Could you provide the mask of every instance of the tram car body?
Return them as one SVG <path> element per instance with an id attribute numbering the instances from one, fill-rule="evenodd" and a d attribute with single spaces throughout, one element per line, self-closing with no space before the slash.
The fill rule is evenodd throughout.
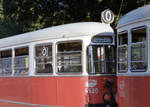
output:
<path id="1" fill-rule="evenodd" d="M 0 39 L 0 107 L 63 107 L 107 107 L 114 107 L 115 105 L 113 96 L 116 91 L 115 62 L 114 32 L 110 25 L 102 23 L 92 22 L 83 22 L 81 23 L 77 23 L 61 25 L 23 34 L 18 35 L 2 39 Z"/>
<path id="2" fill-rule="evenodd" d="M 117 48 L 117 61 L 117 71 L 118 101 L 118 106 L 121 107 L 149 107 L 150 103 L 150 84 L 149 86 L 150 80 L 150 5 L 145 5 L 147 6 L 141 7 L 130 12 L 125 15 L 119 20 L 117 28 L 118 39 Z"/>

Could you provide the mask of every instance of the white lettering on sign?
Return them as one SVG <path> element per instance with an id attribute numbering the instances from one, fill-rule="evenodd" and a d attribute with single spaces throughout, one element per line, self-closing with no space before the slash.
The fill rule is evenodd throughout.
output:
<path id="1" fill-rule="evenodd" d="M 88 88 L 88 93 L 91 94 L 98 94 L 99 92 L 98 88 Z"/>
<path id="2" fill-rule="evenodd" d="M 125 97 L 125 90 L 124 92 L 125 86 L 125 81 L 123 80 L 121 80 L 119 85 L 120 91 L 120 95 L 121 97 Z"/>
<path id="3" fill-rule="evenodd" d="M 48 48 L 47 47 L 43 47 L 42 52 L 43 57 L 44 56 L 48 56 Z"/>
<path id="4" fill-rule="evenodd" d="M 94 37 L 92 40 L 93 43 L 112 43 L 113 41 L 114 40 L 110 37 Z"/>
<path id="5" fill-rule="evenodd" d="M 98 94 L 99 93 L 99 89 L 96 87 L 95 87 L 97 84 L 97 80 L 91 79 L 90 81 L 89 79 L 87 83 L 86 81 L 86 88 L 85 92 L 89 94 Z"/>
<path id="6" fill-rule="evenodd" d="M 112 19 L 112 15 L 110 11 L 106 11 L 106 19 L 107 21 L 111 21 Z"/>

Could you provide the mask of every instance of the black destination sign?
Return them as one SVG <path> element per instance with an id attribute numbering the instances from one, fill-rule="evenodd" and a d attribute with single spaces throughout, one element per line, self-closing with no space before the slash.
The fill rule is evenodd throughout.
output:
<path id="1" fill-rule="evenodd" d="M 101 37 L 97 36 L 92 38 L 92 43 L 113 43 L 113 38 L 111 37 Z"/>

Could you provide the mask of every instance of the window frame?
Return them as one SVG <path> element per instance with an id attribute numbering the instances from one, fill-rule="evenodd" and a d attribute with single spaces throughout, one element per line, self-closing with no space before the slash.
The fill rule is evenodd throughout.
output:
<path id="1" fill-rule="evenodd" d="M 34 45 L 34 60 L 35 64 L 33 65 L 35 65 L 34 72 L 35 75 L 53 75 L 55 71 L 54 70 L 55 66 L 54 68 L 54 60 L 53 56 L 54 58 L 53 51 L 53 43 L 51 42 L 41 42 L 43 43 L 38 43 Z M 52 72 L 48 73 L 37 73 L 36 70 L 37 65 L 36 61 L 37 63 L 36 58 L 37 60 L 36 55 L 36 47 L 41 46 L 45 45 L 45 46 L 48 45 L 46 46 L 51 45 L 52 51 L 51 49 L 52 55 L 51 56 L 52 60 L 50 64 L 52 65 Z"/>
<path id="2" fill-rule="evenodd" d="M 13 63 L 13 53 L 12 55 L 13 51 L 12 48 L 7 48 L 9 49 L 4 49 L 0 50 L 0 52 L 3 51 L 9 51 L 10 49 L 11 53 L 11 57 L 7 57 L 8 60 L 8 58 L 11 58 L 11 65 L 10 70 L 11 68 L 11 73 L 9 74 L 1 73 L 0 76 L 11 76 L 13 73 L 13 67 L 12 69 Z M 4 58 L 5 60 L 7 58 Z M 1 59 L 1 58 L 0 57 L 0 59 Z"/>
<path id="3" fill-rule="evenodd" d="M 107 68 L 108 62 L 114 63 L 113 62 L 115 63 L 116 59 L 116 55 L 113 60 L 111 60 L 107 61 L 106 52 L 106 47 L 109 46 L 113 46 L 113 47 L 115 51 L 115 45 L 111 44 L 104 44 L 106 45 L 98 44 L 94 45 L 92 44 L 91 46 L 91 44 L 87 46 L 87 52 L 86 50 L 87 54 L 87 66 L 88 70 L 87 70 L 89 75 L 93 74 L 96 75 L 108 75 L 106 74 L 111 75 L 116 74 L 116 72 L 114 73 L 107 72 L 108 70 Z M 94 55 L 91 55 L 91 52 L 89 57 L 89 51 L 91 47 L 91 50 L 94 46 L 95 48 L 95 46 L 101 49 L 103 49 L 104 53 L 104 54 L 103 58 L 104 56 L 103 60 L 102 57 L 100 57 L 100 66 L 101 70 L 97 72 L 95 70 L 95 66 L 94 65 L 96 62 L 95 63 L 95 60 L 93 60 L 92 61 L 91 63 L 91 58 L 93 59 L 93 57 L 92 56 Z M 103 72 L 102 73 L 102 69 L 105 71 Z M 103 68 L 102 67 L 103 63 L 104 64 Z M 115 65 L 115 70 L 116 68 L 116 63 Z M 96 61 L 98 61 L 99 59 L 97 60 Z M 101 50 L 100 52 L 102 52 Z"/>
<path id="4" fill-rule="evenodd" d="M 128 49 L 129 47 L 129 42 L 128 38 L 129 40 L 128 30 L 126 30 L 119 32 L 117 35 L 117 69 L 118 73 L 127 73 L 128 71 L 128 65 L 129 61 L 128 63 L 129 53 Z M 119 49 L 120 47 L 124 47 L 124 45 L 127 49 L 126 48 L 127 52 L 127 58 L 126 62 L 127 68 L 126 70 L 119 70 Z M 121 34 L 127 34 L 127 44 L 124 44 L 120 45 L 119 35 L 123 35 Z M 125 61 L 123 62 L 124 63 L 125 63 Z M 122 62 L 121 62 L 121 63 L 122 63 Z"/>
<path id="5" fill-rule="evenodd" d="M 55 47 L 56 51 L 55 49 L 56 54 L 55 52 L 56 56 L 55 63 L 56 67 L 55 65 L 56 74 L 59 75 L 79 75 L 84 73 L 83 60 L 84 62 L 83 57 L 84 56 L 83 53 L 84 46 L 83 48 L 84 43 L 83 45 L 84 41 L 81 39 L 77 39 L 73 40 L 67 40 L 57 41 L 55 45 L 56 49 Z M 58 45 L 61 43 L 72 43 L 73 42 L 81 42 L 81 46 L 82 44 L 81 49 L 81 70 L 83 71 L 79 72 L 58 72 L 57 66 L 57 62 L 58 54 L 57 56 L 58 52 Z"/>
<path id="6" fill-rule="evenodd" d="M 140 30 L 141 29 L 145 29 L 146 30 L 145 34 L 146 32 L 146 39 L 145 44 L 146 48 L 145 46 L 146 51 L 145 49 L 145 53 L 146 57 L 145 55 L 146 59 L 145 57 L 146 61 L 145 59 L 146 67 L 145 71 L 144 69 L 142 70 L 133 70 L 131 69 L 132 63 L 131 59 L 133 58 L 130 59 L 130 71 L 132 72 L 136 72 L 134 73 L 139 72 L 146 72 L 148 68 L 148 27 L 145 25 L 142 26 L 140 26 L 130 29 L 131 38 L 130 49 L 131 47 L 130 55 L 132 58 L 132 46 L 138 44 L 145 43 L 143 41 L 141 42 L 142 41 L 138 42 L 134 43 L 134 41 L 132 44 L 132 31 Z"/>
<path id="7" fill-rule="evenodd" d="M 12 56 L 13 60 L 13 64 L 12 62 L 13 66 L 13 75 L 17 76 L 18 75 L 29 75 L 30 73 L 30 59 L 29 61 L 30 55 L 30 46 L 28 45 L 24 45 L 26 46 L 22 46 L 13 48 L 14 52 L 14 56 Z M 28 55 L 22 55 L 24 56 L 28 56 L 28 72 L 25 74 L 20 74 L 22 73 L 16 74 L 15 71 L 15 57 L 16 57 L 15 53 L 16 51 L 14 50 L 18 49 L 22 49 L 23 48 L 28 48 Z M 12 53 L 13 55 L 13 50 Z M 20 55 L 19 57 L 21 57 Z"/>

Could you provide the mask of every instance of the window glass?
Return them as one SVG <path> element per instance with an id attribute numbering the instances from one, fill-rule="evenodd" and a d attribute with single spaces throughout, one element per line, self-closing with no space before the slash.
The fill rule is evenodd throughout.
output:
<path id="1" fill-rule="evenodd" d="M 59 73 L 64 72 L 62 73 L 69 72 L 67 73 L 72 72 L 82 72 L 82 57 L 81 59 L 82 55 L 82 42 L 80 41 L 70 41 L 68 42 L 63 42 L 58 43 L 57 48 L 58 48 L 57 53 L 57 69 Z"/>
<path id="2" fill-rule="evenodd" d="M 12 66 L 11 68 L 12 62 L 12 51 L 10 50 L 3 50 L 5 51 L 0 51 L 0 74 L 5 74 L 3 75 L 8 74 L 10 74 L 8 75 L 12 74 Z"/>
<path id="3" fill-rule="evenodd" d="M 128 36 L 127 32 L 124 32 L 118 35 L 118 43 L 119 41 L 118 46 L 118 72 L 127 72 L 128 65 L 127 64 L 127 56 L 128 56 L 127 52 L 128 48 L 127 49 L 128 41 Z"/>
<path id="4" fill-rule="evenodd" d="M 16 74 L 28 74 L 29 66 L 29 51 L 28 47 L 25 47 L 21 48 L 16 48 L 15 51 L 14 66 L 15 75 Z"/>
<path id="5" fill-rule="evenodd" d="M 109 74 L 113 73 L 116 73 L 116 59 L 115 61 L 116 57 L 116 51 L 115 46 L 111 45 L 107 45 L 106 47 L 105 45 L 105 57 L 106 69 L 106 73 L 111 73 Z"/>
<path id="6" fill-rule="evenodd" d="M 133 29 L 132 32 L 132 43 L 142 42 L 146 41 L 146 29 L 147 28 L 143 27 L 138 29 Z"/>
<path id="7" fill-rule="evenodd" d="M 146 28 L 144 27 L 142 27 L 138 29 L 134 29 L 130 32 L 132 33 L 132 37 L 131 52 L 131 71 L 145 71 L 147 67 L 147 63 L 146 58 L 147 60 L 146 47 Z"/>
<path id="8" fill-rule="evenodd" d="M 38 45 L 35 47 L 36 55 L 36 73 L 41 73 L 39 74 L 46 73 L 52 73 L 53 72 L 52 61 L 52 44 L 48 43 L 46 44 L 42 44 Z"/>
<path id="9" fill-rule="evenodd" d="M 121 33 L 123 34 L 119 34 L 119 45 L 128 44 L 128 38 L 127 33 Z"/>
<path id="10" fill-rule="evenodd" d="M 96 46 L 92 45 L 94 46 L 89 46 L 88 49 L 88 59 L 89 73 L 106 73 L 110 74 L 115 73 L 115 51 L 114 46 L 106 45 L 105 46 L 99 45 L 94 45 Z"/>

